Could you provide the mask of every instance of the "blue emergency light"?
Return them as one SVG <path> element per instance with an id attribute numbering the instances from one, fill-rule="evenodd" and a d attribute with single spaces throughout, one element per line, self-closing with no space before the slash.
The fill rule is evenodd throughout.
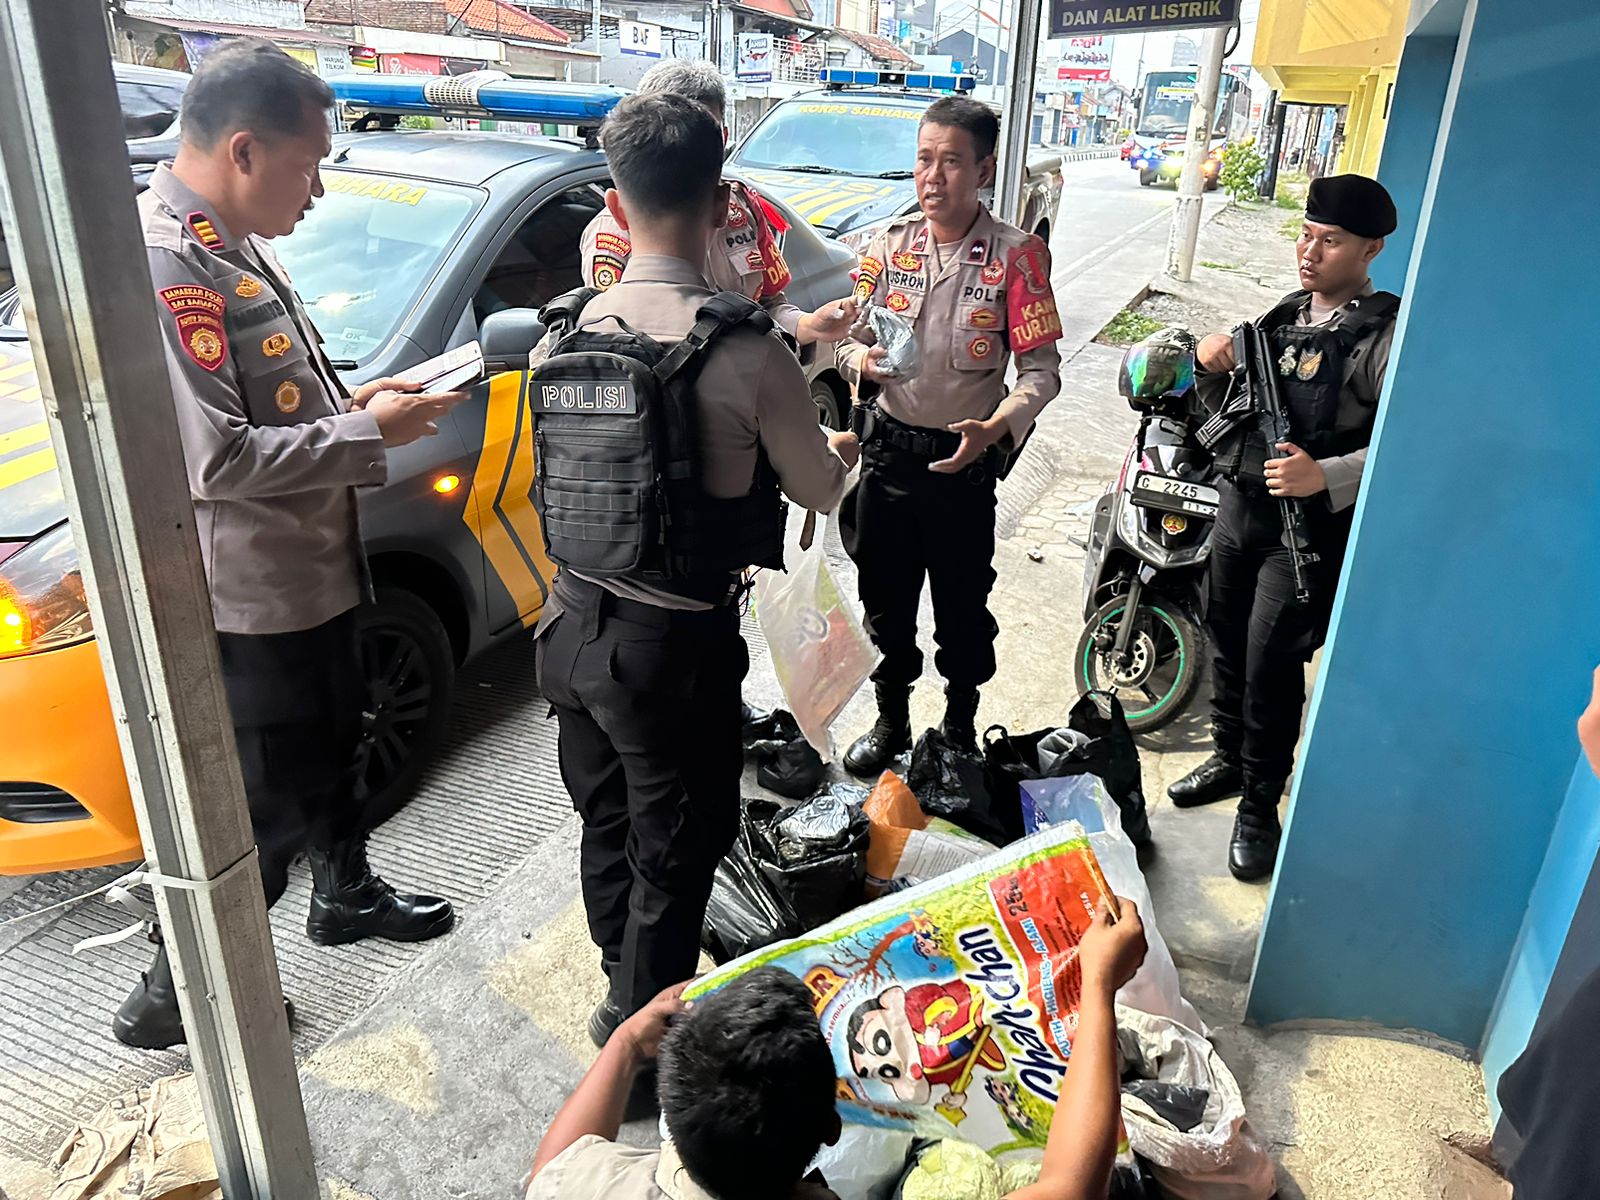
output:
<path id="1" fill-rule="evenodd" d="M 415 76 L 368 73 L 335 76 L 328 81 L 339 101 L 370 112 L 498 119 L 582 126 L 596 126 L 629 93 L 614 87 L 512 79 L 501 72 L 486 71 L 457 76 Z"/>
<path id="2" fill-rule="evenodd" d="M 911 73 L 841 68 L 824 68 L 819 71 L 819 82 L 829 89 L 836 90 L 846 87 L 874 87 L 968 93 L 974 90 L 976 81 L 974 76 L 966 74 Z"/>

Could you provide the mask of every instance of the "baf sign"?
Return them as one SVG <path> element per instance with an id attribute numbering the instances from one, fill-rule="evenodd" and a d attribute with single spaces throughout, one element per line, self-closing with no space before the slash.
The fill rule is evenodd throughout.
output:
<path id="1" fill-rule="evenodd" d="M 1049 38 L 1056 39 L 1087 35 L 1170 30 L 1233 24 L 1238 19 L 1239 0 L 1152 0 L 1146 3 L 1103 3 L 1098 0 L 1050 0 Z"/>
<path id="2" fill-rule="evenodd" d="M 621 54 L 658 58 L 662 57 L 662 30 L 659 25 L 626 20 L 620 20 L 619 25 L 619 38 Z"/>

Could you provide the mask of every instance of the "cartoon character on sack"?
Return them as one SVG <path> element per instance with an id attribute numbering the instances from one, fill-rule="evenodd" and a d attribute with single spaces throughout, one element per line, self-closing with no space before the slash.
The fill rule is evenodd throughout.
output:
<path id="1" fill-rule="evenodd" d="M 1022 1093 L 1017 1084 L 1009 1080 L 991 1077 L 985 1080 L 985 1090 L 992 1101 L 999 1107 L 1006 1122 L 1019 1137 L 1032 1137 L 1037 1131 L 1036 1123 L 1022 1103 Z"/>
<path id="2" fill-rule="evenodd" d="M 947 1089 L 933 1109 L 955 1125 L 965 1119 L 966 1094 L 978 1068 L 995 1073 L 1006 1068 L 1006 1060 L 989 1027 L 983 1021 L 983 995 L 959 979 L 944 984 L 930 983 L 907 988 L 893 986 L 859 1005 L 849 1019 L 846 1038 L 852 1071 L 862 1080 L 878 1080 L 888 1085 L 899 1101 L 920 1105 L 929 1103 L 937 1085 Z"/>

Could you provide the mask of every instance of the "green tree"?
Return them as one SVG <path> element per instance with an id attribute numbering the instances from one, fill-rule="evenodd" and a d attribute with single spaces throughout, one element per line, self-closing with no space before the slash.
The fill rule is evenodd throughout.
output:
<path id="1" fill-rule="evenodd" d="M 1222 156 L 1221 185 L 1236 202 L 1256 198 L 1259 176 L 1265 166 L 1265 159 L 1258 148 L 1256 138 L 1251 138 L 1244 141 L 1229 144 L 1224 150 Z"/>

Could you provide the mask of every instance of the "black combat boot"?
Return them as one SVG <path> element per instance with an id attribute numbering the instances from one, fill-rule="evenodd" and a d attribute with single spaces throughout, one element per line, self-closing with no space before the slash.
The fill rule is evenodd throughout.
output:
<path id="1" fill-rule="evenodd" d="M 152 1050 L 165 1049 L 186 1042 L 175 985 L 164 944 L 160 944 L 151 968 L 142 974 L 141 983 L 134 988 L 119 1007 L 113 1019 L 112 1032 L 117 1040 L 132 1047 Z"/>
<path id="2" fill-rule="evenodd" d="M 449 902 L 441 897 L 399 894 L 371 870 L 367 858 L 365 837 L 354 837 L 327 851 L 308 850 L 313 886 L 306 931 L 311 940 L 323 945 L 339 945 L 374 936 L 397 941 L 422 941 L 444 934 L 454 925 L 454 911 Z"/>
<path id="3" fill-rule="evenodd" d="M 1218 752 L 1213 754 L 1193 770 L 1169 787 L 1168 794 L 1175 807 L 1182 808 L 1201 806 L 1241 793 L 1244 782 L 1242 766 L 1233 758 Z"/>
<path id="4" fill-rule="evenodd" d="M 946 706 L 940 729 L 947 741 L 957 748 L 971 754 L 976 754 L 978 750 L 976 738 L 975 723 L 979 700 L 978 689 L 961 687 L 951 684 L 945 688 Z"/>
<path id="5" fill-rule="evenodd" d="M 877 683 L 875 687 L 878 715 L 874 726 L 848 748 L 843 761 L 846 770 L 857 776 L 874 776 L 887 768 L 896 755 L 910 748 L 909 698 L 911 691 L 910 685 Z"/>
<path id="6" fill-rule="evenodd" d="M 1237 880 L 1252 882 L 1269 878 L 1274 870 L 1281 834 L 1277 809 L 1284 791 L 1284 783 L 1264 784 L 1251 781 L 1245 785 L 1235 821 L 1229 852 L 1229 869 Z"/>
<path id="7" fill-rule="evenodd" d="M 618 995 L 615 976 L 620 967 L 619 963 L 605 959 L 602 954 L 602 970 L 608 980 L 608 988 L 606 996 L 592 1011 L 587 1024 L 587 1033 L 596 1047 L 603 1048 L 626 1017 L 624 1006 Z"/>

